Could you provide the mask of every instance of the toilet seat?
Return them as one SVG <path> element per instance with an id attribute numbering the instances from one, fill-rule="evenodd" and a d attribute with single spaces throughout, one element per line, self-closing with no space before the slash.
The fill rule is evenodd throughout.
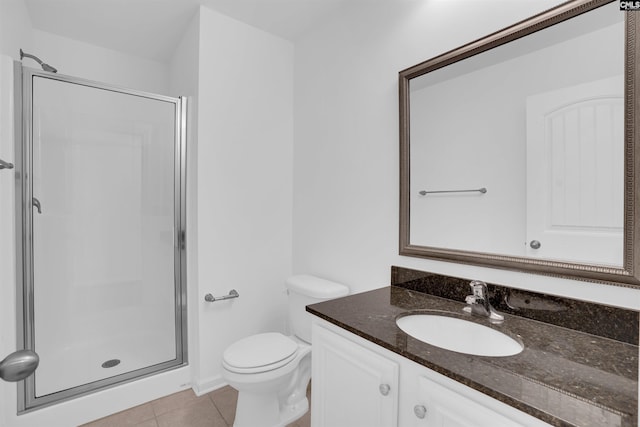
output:
<path id="1" fill-rule="evenodd" d="M 270 371 L 284 366 L 292 361 L 296 356 L 298 349 L 298 344 L 290 338 L 280 333 L 272 332 L 254 335 L 237 341 L 226 349 L 223 355 L 223 367 L 230 371 L 238 373 L 247 374 L 257 373 Z"/>

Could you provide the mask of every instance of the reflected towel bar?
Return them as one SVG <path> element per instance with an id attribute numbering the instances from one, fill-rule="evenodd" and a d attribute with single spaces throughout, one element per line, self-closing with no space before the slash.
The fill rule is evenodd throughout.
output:
<path id="1" fill-rule="evenodd" d="M 230 299 L 239 297 L 239 293 L 234 289 L 233 289 L 231 290 L 230 290 L 228 295 L 226 295 L 219 297 L 215 297 L 211 294 L 210 293 L 205 295 L 205 301 L 209 302 L 213 302 L 217 301 Z"/>
<path id="2" fill-rule="evenodd" d="M 487 189 L 483 187 L 483 188 L 478 189 L 462 190 L 451 190 L 429 191 L 424 191 L 426 190 L 419 191 L 419 194 L 424 196 L 425 195 L 429 194 L 442 193 L 451 193 L 472 192 L 478 192 L 483 193 L 483 194 L 487 192 Z"/>

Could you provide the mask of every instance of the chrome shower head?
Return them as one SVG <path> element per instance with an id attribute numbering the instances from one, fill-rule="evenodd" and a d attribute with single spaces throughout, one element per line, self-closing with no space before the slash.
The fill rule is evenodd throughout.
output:
<path id="1" fill-rule="evenodd" d="M 27 57 L 33 59 L 40 64 L 43 70 L 48 72 L 57 73 L 57 69 L 45 63 L 35 56 L 24 52 L 21 48 L 20 51 L 20 57 L 21 61 L 24 57 Z"/>

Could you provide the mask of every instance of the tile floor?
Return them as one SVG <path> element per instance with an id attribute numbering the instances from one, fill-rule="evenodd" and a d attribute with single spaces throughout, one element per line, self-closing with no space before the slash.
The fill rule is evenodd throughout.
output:
<path id="1" fill-rule="evenodd" d="M 86 424 L 80 427 L 231 427 L 234 420 L 237 397 L 237 391 L 227 386 L 201 396 L 196 396 L 192 389 L 186 390 L 155 400 Z M 310 411 L 304 416 L 286 427 L 310 427 Z"/>

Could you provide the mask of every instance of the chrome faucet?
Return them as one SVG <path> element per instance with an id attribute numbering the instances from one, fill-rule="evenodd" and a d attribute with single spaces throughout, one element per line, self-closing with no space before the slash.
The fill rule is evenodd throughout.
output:
<path id="1" fill-rule="evenodd" d="M 504 316 L 496 311 L 490 304 L 489 299 L 487 286 L 485 282 L 475 280 L 470 282 L 470 286 L 472 290 L 472 295 L 468 295 L 465 300 L 468 306 L 463 309 L 466 312 L 476 315 L 487 317 L 493 322 L 500 322 L 504 320 Z"/>

